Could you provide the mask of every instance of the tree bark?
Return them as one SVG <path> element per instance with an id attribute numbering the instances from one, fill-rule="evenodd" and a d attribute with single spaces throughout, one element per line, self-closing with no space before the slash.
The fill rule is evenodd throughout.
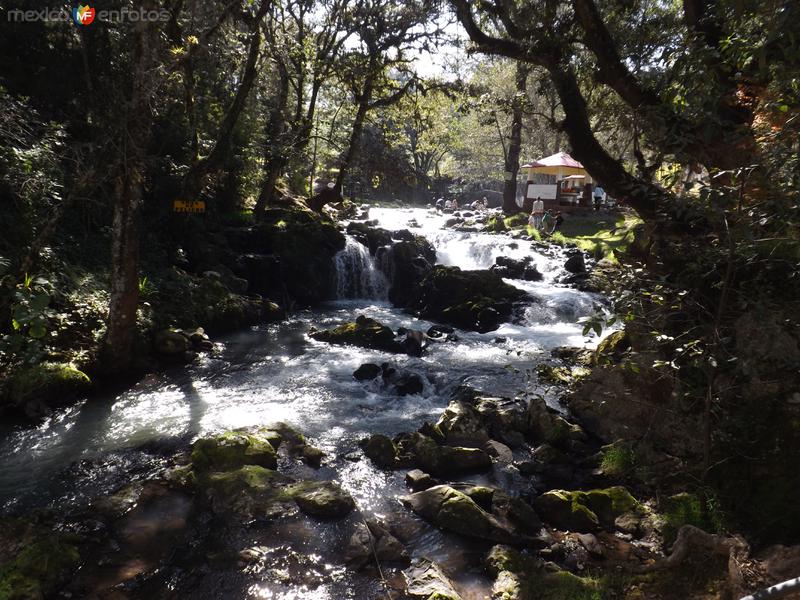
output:
<path id="1" fill-rule="evenodd" d="M 365 90 L 360 99 L 354 121 L 347 149 L 345 155 L 341 161 L 335 183 L 334 189 L 338 194 L 342 193 L 343 186 L 346 178 L 359 153 L 361 141 L 364 125 L 369 107 L 369 99 L 371 95 L 372 87 L 372 83 L 369 79 L 365 86 Z"/>
<path id="2" fill-rule="evenodd" d="M 139 254 L 139 216 L 143 193 L 144 163 L 152 122 L 149 101 L 152 88 L 148 76 L 153 66 L 153 57 L 157 32 L 153 23 L 142 21 L 135 25 L 133 73 L 131 95 L 126 108 L 122 144 L 122 155 L 119 160 L 115 182 L 115 198 L 112 235 L 112 255 L 109 308 L 106 333 L 102 349 L 104 368 L 110 372 L 124 372 L 130 368 L 133 355 L 133 347 L 136 331 L 136 318 L 139 296 L 138 280 Z"/>
<path id="3" fill-rule="evenodd" d="M 515 96 L 512 102 L 512 126 L 505 163 L 505 177 L 502 207 L 505 214 L 516 214 L 520 209 L 516 202 L 517 180 L 521 147 L 521 137 L 523 121 L 525 97 L 527 92 L 527 79 L 529 70 L 526 64 L 517 61 L 515 77 Z"/>
<path id="4" fill-rule="evenodd" d="M 257 220 L 263 216 L 267 205 L 273 198 L 276 185 L 281 173 L 288 161 L 287 150 L 284 146 L 283 140 L 286 128 L 286 119 L 285 112 L 288 105 L 289 89 L 289 74 L 283 66 L 279 66 L 279 91 L 270 115 L 266 129 L 264 178 L 254 210 L 254 215 Z"/>

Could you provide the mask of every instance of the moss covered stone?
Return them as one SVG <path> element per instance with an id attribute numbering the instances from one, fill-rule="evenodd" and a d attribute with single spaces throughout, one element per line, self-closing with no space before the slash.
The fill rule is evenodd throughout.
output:
<path id="1" fill-rule="evenodd" d="M 299 508 L 304 512 L 313 516 L 328 518 L 341 518 L 350 513 L 355 507 L 355 503 L 352 497 L 336 483 L 330 482 L 306 482 L 301 487 L 289 488 L 288 493 L 292 494 Z"/>
<path id="2" fill-rule="evenodd" d="M 602 527 L 612 528 L 614 520 L 622 514 L 640 510 L 640 505 L 623 486 L 616 486 L 611 488 L 591 490 L 587 492 L 579 491 L 551 490 L 540 496 L 533 504 L 544 520 L 559 528 L 572 531 L 590 532 Z"/>
<path id="3" fill-rule="evenodd" d="M 346 323 L 334 329 L 310 332 L 310 336 L 314 339 L 334 344 L 349 345 L 395 353 L 400 353 L 404 352 L 403 346 L 395 340 L 395 334 L 390 328 L 373 319 L 360 315 L 355 322 Z"/>
<path id="4" fill-rule="evenodd" d="M 44 363 L 37 365 L 23 368 L 15 372 L 10 378 L 8 388 L 8 394 L 10 403 L 30 416 L 35 416 L 46 413 L 49 408 L 66 405 L 80 395 L 88 392 L 91 387 L 91 380 L 86 374 L 70 365 L 58 363 Z"/>
<path id="5" fill-rule="evenodd" d="M 619 330 L 613 332 L 607 336 L 599 343 L 595 353 L 595 362 L 599 364 L 605 361 L 611 361 L 616 362 L 621 357 L 622 353 L 630 347 L 630 338 L 625 330 Z"/>
<path id="6" fill-rule="evenodd" d="M 68 581 L 79 565 L 80 555 L 73 538 L 61 535 L 53 535 L 26 545 L 15 558 L 0 567 L 0 600 L 38 600 L 56 593 L 64 583 Z"/>
<path id="7" fill-rule="evenodd" d="M 211 470 L 229 470 L 236 469 L 245 465 L 256 465 L 274 470 L 277 466 L 277 451 L 269 439 L 258 434 L 230 431 L 218 435 L 199 439 L 194 443 L 192 451 L 192 461 L 195 469 L 199 472 Z"/>

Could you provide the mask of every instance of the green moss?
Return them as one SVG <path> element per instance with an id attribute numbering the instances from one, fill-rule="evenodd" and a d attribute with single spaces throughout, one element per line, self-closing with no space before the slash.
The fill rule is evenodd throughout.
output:
<path id="1" fill-rule="evenodd" d="M 394 332 L 388 327 L 373 319 L 360 315 L 355 322 L 346 323 L 333 329 L 320 331 L 314 331 L 309 334 L 313 339 L 339 345 L 349 345 L 398 353 L 404 352 L 402 345 L 396 341 Z"/>
<path id="2" fill-rule="evenodd" d="M 663 511 L 664 525 L 662 531 L 665 545 L 669 546 L 675 541 L 678 530 L 684 525 L 692 525 L 706 531 L 715 532 L 721 529 L 721 520 L 712 518 L 712 513 L 700 497 L 691 493 L 685 492 L 668 497 L 663 503 Z"/>
<path id="3" fill-rule="evenodd" d="M 632 475 L 636 465 L 636 457 L 634 452 L 631 447 L 621 442 L 608 445 L 602 448 L 601 468 L 605 474 L 617 477 Z"/>
<path id="4" fill-rule="evenodd" d="M 545 520 L 549 521 L 558 527 L 576 531 L 591 531 L 596 529 L 600 526 L 611 527 L 618 516 L 628 512 L 640 510 L 641 506 L 623 486 L 616 486 L 611 488 L 591 490 L 587 492 L 579 491 L 552 490 L 537 498 L 535 506 Z"/>
<path id="5" fill-rule="evenodd" d="M 76 570 L 80 561 L 80 555 L 72 537 L 55 535 L 28 545 L 11 561 L 0 567 L 0 600 L 38 600 L 57 592 Z"/>
<path id="6" fill-rule="evenodd" d="M 277 468 L 277 454 L 275 449 L 268 439 L 259 435 L 233 431 L 229 431 L 215 436 L 199 439 L 194 443 L 192 453 L 192 461 L 195 469 L 199 472 L 210 470 L 227 470 L 236 469 L 244 465 L 256 465 L 273 469 Z"/>
<path id="7" fill-rule="evenodd" d="M 630 338 L 625 330 L 619 330 L 613 332 L 607 336 L 599 343 L 595 353 L 595 361 L 598 365 L 605 361 L 618 361 L 624 351 L 630 348 Z"/>
<path id="8" fill-rule="evenodd" d="M 42 364 L 24 368 L 13 374 L 9 384 L 9 393 L 12 403 L 21 405 L 32 400 L 39 400 L 46 404 L 62 402 L 66 397 L 73 397 L 79 394 L 87 392 L 91 386 L 91 380 L 86 374 L 70 365 L 57 363 L 42 363 Z"/>
<path id="9" fill-rule="evenodd" d="M 526 213 L 521 212 L 516 214 L 509 217 L 506 217 L 504 221 L 506 228 L 513 229 L 527 227 L 528 223 L 529 217 Z"/>
<path id="10" fill-rule="evenodd" d="M 484 228 L 484 231 L 499 233 L 506 231 L 506 226 L 505 221 L 502 215 L 493 215 L 488 219 L 486 224 Z"/>

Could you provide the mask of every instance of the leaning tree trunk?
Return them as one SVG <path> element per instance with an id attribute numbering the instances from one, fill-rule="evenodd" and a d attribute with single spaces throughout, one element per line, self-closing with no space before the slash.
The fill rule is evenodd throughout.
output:
<path id="1" fill-rule="evenodd" d="M 131 96 L 127 105 L 123 132 L 122 151 L 115 180 L 115 201 L 113 218 L 110 299 L 106 333 L 103 346 L 103 361 L 105 369 L 111 372 L 125 372 L 131 364 L 136 327 L 136 316 L 139 297 L 138 278 L 139 256 L 139 215 L 143 192 L 144 160 L 152 122 L 149 104 L 150 87 L 147 74 L 152 68 L 153 47 L 155 43 L 155 26 L 147 21 L 137 22 L 134 40 L 134 66 Z"/>
<path id="2" fill-rule="evenodd" d="M 520 210 L 516 202 L 517 180 L 521 147 L 521 137 L 525 98 L 527 90 L 527 78 L 529 70 L 523 62 L 516 62 L 516 84 L 515 89 L 516 93 L 512 103 L 512 126 L 508 149 L 505 162 L 505 177 L 502 208 L 505 214 L 515 214 Z"/>
<path id="3" fill-rule="evenodd" d="M 364 125 L 369 106 L 369 97 L 366 91 L 359 102 L 357 112 L 354 120 L 350 138 L 346 153 L 340 164 L 334 188 L 337 193 L 341 194 L 345 180 L 357 157 L 359 152 Z"/>

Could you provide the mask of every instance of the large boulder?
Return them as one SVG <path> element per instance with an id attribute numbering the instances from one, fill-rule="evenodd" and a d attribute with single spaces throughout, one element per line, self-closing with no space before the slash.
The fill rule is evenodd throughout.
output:
<path id="1" fill-rule="evenodd" d="M 534 503 L 535 508 L 544 520 L 559 528 L 572 531 L 590 532 L 603 527 L 610 529 L 614 527 L 614 521 L 623 514 L 640 510 L 639 502 L 622 486 L 616 486 L 611 488 L 591 490 L 587 492 L 579 491 L 551 490 L 538 497 Z"/>
<path id="2" fill-rule="evenodd" d="M 310 331 L 309 336 L 316 340 L 334 344 L 349 345 L 395 353 L 403 353 L 404 349 L 401 343 L 395 340 L 395 334 L 390 328 L 373 319 L 359 314 L 355 322 L 346 323 L 333 329 L 317 331 Z"/>
<path id="3" fill-rule="evenodd" d="M 510 319 L 516 303 L 520 303 L 530 299 L 525 292 L 503 282 L 500 276 L 487 270 L 463 271 L 457 267 L 439 266 L 433 268 L 421 283 L 409 307 L 418 314 L 425 318 L 443 321 L 464 329 L 485 332 L 497 329 L 502 322 Z"/>
<path id="4" fill-rule="evenodd" d="M 483 540 L 517 545 L 536 546 L 540 544 L 539 534 L 541 529 L 541 524 L 534 510 L 520 499 L 510 497 L 499 489 L 471 486 L 459 486 L 439 485 L 401 498 L 402 503 L 421 517 L 444 529 L 464 536 Z"/>
<path id="5" fill-rule="evenodd" d="M 564 269 L 570 273 L 575 274 L 586 273 L 586 267 L 583 253 L 579 251 L 576 251 L 567 259 L 564 265 Z"/>
<path id="6" fill-rule="evenodd" d="M 245 465 L 256 465 L 270 469 L 277 469 L 277 455 L 275 442 L 267 436 L 239 431 L 229 431 L 218 435 L 198 439 L 193 445 L 192 452 L 192 463 L 197 472 L 213 470 L 230 470 L 237 469 Z"/>
<path id="7" fill-rule="evenodd" d="M 399 453 L 403 458 L 403 463 L 408 466 L 417 466 L 429 473 L 436 476 L 454 476 L 459 474 L 480 471 L 485 471 L 491 468 L 492 460 L 488 453 L 478 448 L 454 446 L 441 446 L 428 436 L 418 433 L 401 436 L 398 446 Z"/>
<path id="8" fill-rule="evenodd" d="M 87 393 L 91 388 L 91 380 L 86 374 L 71 365 L 58 363 L 42 363 L 40 364 L 23 368 L 14 372 L 8 380 L 7 397 L 9 404 L 16 410 L 31 418 L 37 418 L 45 416 L 54 408 L 65 406 L 81 395 Z"/>
<path id="9" fill-rule="evenodd" d="M 500 256 L 495 259 L 495 264 L 489 269 L 493 272 L 504 278 L 521 279 L 529 281 L 541 281 L 544 277 L 538 270 L 531 257 L 525 257 L 522 261 Z"/>
<path id="10" fill-rule="evenodd" d="M 389 292 L 389 299 L 397 306 L 406 306 L 413 298 L 416 289 L 433 267 L 436 262 L 436 252 L 432 245 L 423 237 L 411 235 L 411 239 L 396 242 L 388 248 L 380 249 L 377 254 L 378 261 L 391 284 Z"/>
<path id="11" fill-rule="evenodd" d="M 347 232 L 355 238 L 359 242 L 368 247 L 370 254 L 375 255 L 378 249 L 392 244 L 392 233 L 388 230 L 371 226 L 363 222 L 350 222 L 347 227 Z"/>
<path id="12" fill-rule="evenodd" d="M 410 557 L 404 546 L 382 523 L 372 520 L 368 520 L 357 524 L 345 554 L 345 562 L 350 566 L 356 569 L 362 568 L 376 560 L 381 564 L 390 563 L 401 563 L 408 564 Z"/>

